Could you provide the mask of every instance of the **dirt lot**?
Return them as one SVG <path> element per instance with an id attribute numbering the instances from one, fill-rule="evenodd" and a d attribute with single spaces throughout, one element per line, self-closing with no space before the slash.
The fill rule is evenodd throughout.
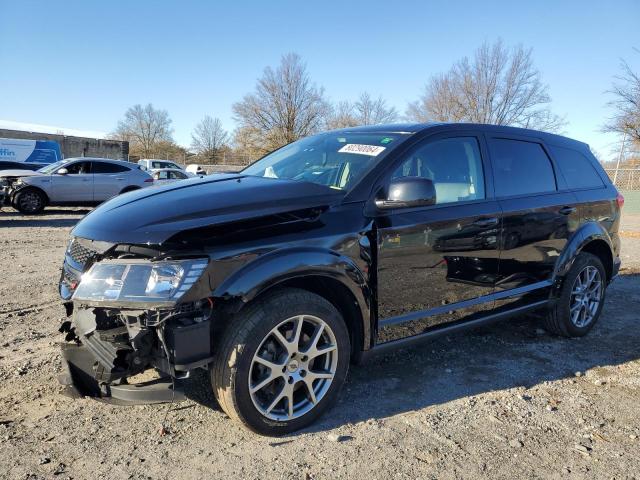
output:
<path id="1" fill-rule="evenodd" d="M 214 403 L 204 372 L 189 379 L 187 401 L 173 406 L 168 416 L 171 433 L 160 437 L 159 428 L 168 406 L 114 407 L 88 399 L 73 400 L 62 395 L 55 376 L 61 371 L 57 328 L 64 314 L 57 297 L 56 284 L 68 233 L 83 212 L 61 209 L 36 218 L 23 217 L 8 211 L 0 212 L 0 326 L 0 478 L 8 478 L 336 478 L 591 478 L 640 479 L 640 215 L 626 218 L 623 259 L 626 269 L 610 288 L 602 320 L 587 338 L 570 340 L 553 337 L 540 330 L 533 319 L 521 319 L 470 334 L 454 336 L 353 367 L 337 406 L 310 430 L 278 440 L 250 434 L 228 419 Z"/>

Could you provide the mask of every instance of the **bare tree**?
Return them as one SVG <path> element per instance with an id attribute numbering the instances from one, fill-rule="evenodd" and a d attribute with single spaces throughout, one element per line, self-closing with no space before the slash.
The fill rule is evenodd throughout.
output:
<path id="1" fill-rule="evenodd" d="M 395 108 L 387 106 L 386 102 L 380 95 L 377 99 L 373 99 L 367 92 L 363 92 L 354 106 L 358 120 L 360 125 L 373 125 L 387 123 L 391 123 L 397 120 L 398 114 Z"/>
<path id="2" fill-rule="evenodd" d="M 335 106 L 333 108 L 327 119 L 327 128 L 332 129 L 346 128 L 356 126 L 359 124 L 354 109 L 354 105 L 347 101 L 341 101 Z"/>
<path id="3" fill-rule="evenodd" d="M 243 100 L 233 105 L 234 119 L 238 122 L 240 131 L 249 131 L 253 134 L 249 137 L 257 142 L 252 148 L 266 152 L 316 132 L 320 129 L 328 111 L 328 105 L 325 99 L 323 90 L 312 84 L 305 65 L 297 54 L 291 53 L 282 57 L 279 67 L 275 70 L 268 66 L 257 83 L 255 92 L 244 96 Z"/>
<path id="4" fill-rule="evenodd" d="M 542 81 L 541 73 L 534 66 L 532 58 L 532 50 L 519 46 L 509 49 L 499 40 L 492 45 L 485 43 L 475 53 L 473 59 L 465 58 L 455 63 L 448 72 L 432 77 L 426 85 L 424 92 L 420 99 L 408 106 L 406 114 L 410 119 L 418 121 L 443 121 L 484 123 L 502 125 L 508 125 L 552 131 L 557 131 L 565 124 L 564 120 L 551 112 L 549 105 L 551 101 L 547 87 Z"/>
<path id="5" fill-rule="evenodd" d="M 640 144 L 640 74 L 633 71 L 627 62 L 623 60 L 621 64 L 622 73 L 616 77 L 616 82 L 610 92 L 615 98 L 608 104 L 615 110 L 615 114 L 605 126 L 604 130 L 609 132 L 626 133 L 631 141 L 636 145 Z"/>
<path id="6" fill-rule="evenodd" d="M 229 133 L 223 128 L 222 123 L 219 118 L 213 118 L 209 116 L 205 116 L 201 122 L 196 126 L 192 134 L 192 142 L 191 147 L 195 150 L 197 154 L 206 158 L 212 162 L 216 157 L 229 142 Z"/>
<path id="7" fill-rule="evenodd" d="M 145 106 L 138 104 L 131 107 L 125 112 L 124 120 L 120 121 L 113 135 L 117 138 L 128 141 L 132 143 L 132 147 L 145 157 L 152 155 L 155 149 L 156 144 L 160 142 L 173 142 L 172 135 L 171 120 L 166 110 L 162 110 L 154 109 L 153 105 L 149 103 Z"/>
<path id="8" fill-rule="evenodd" d="M 363 92 L 355 103 L 344 101 L 337 104 L 327 122 L 328 128 L 343 128 L 361 125 L 373 125 L 387 123 L 391 123 L 397 120 L 398 114 L 395 108 L 388 106 L 385 100 L 380 96 L 376 99 L 372 98 L 368 92 Z"/>

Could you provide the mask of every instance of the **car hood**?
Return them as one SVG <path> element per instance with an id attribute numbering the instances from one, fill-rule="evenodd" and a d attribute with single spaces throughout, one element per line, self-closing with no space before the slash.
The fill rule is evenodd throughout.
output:
<path id="1" fill-rule="evenodd" d="M 180 181 L 150 189 L 138 190 L 121 195 L 103 204 L 81 220 L 73 230 L 72 235 L 92 240 L 116 243 L 147 244 L 161 244 L 175 234 L 198 228 L 232 223 L 238 221 L 335 204 L 343 197 L 344 193 L 324 186 L 307 182 L 229 174 L 222 174 Z"/>
<path id="2" fill-rule="evenodd" d="M 40 176 L 44 175 L 40 172 L 23 169 L 10 169 L 8 170 L 0 170 L 0 178 L 15 177 Z"/>

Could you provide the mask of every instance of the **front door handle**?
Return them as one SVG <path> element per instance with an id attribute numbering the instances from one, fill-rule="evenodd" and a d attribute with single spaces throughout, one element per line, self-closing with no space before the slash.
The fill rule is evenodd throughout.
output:
<path id="1" fill-rule="evenodd" d="M 565 215 L 569 215 L 576 212 L 576 208 L 575 207 L 565 206 L 566 207 L 562 207 L 559 211 L 560 214 Z"/>
<path id="2" fill-rule="evenodd" d="M 498 218 L 494 217 L 490 218 L 482 218 L 475 221 L 473 223 L 474 226 L 483 227 L 488 227 L 497 226 L 499 222 Z"/>

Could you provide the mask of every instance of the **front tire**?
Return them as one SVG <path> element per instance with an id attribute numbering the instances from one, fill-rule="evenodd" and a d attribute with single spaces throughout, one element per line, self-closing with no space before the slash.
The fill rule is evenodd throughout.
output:
<path id="1" fill-rule="evenodd" d="M 17 193 L 14 198 L 13 203 L 14 208 L 15 208 L 22 213 L 28 215 L 40 214 L 44 209 L 47 203 L 46 195 L 41 191 L 35 188 L 25 188 Z"/>
<path id="2" fill-rule="evenodd" d="M 231 321 L 220 343 L 211 373 L 212 386 L 219 404 L 227 414 L 255 432 L 266 435 L 282 435 L 305 427 L 314 422 L 335 401 L 347 375 L 350 357 L 350 344 L 348 331 L 341 315 L 329 301 L 315 294 L 300 289 L 283 289 L 261 298 L 242 310 Z"/>
<path id="3" fill-rule="evenodd" d="M 582 251 L 576 258 L 563 283 L 559 298 L 555 304 L 548 313 L 545 322 L 545 328 L 552 333 L 568 337 L 578 337 L 586 335 L 593 327 L 599 318 L 604 304 L 606 283 L 606 272 L 600 259 L 596 256 Z"/>

